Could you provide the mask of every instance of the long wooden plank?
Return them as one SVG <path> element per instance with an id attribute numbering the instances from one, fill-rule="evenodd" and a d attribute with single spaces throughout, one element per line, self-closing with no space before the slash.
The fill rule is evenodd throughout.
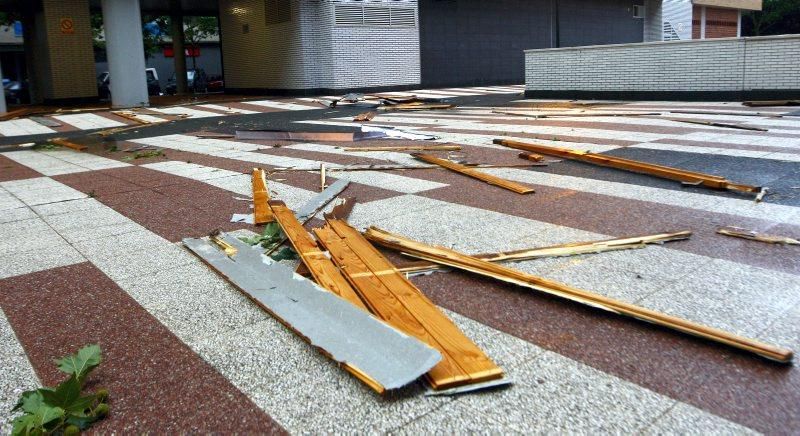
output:
<path id="1" fill-rule="evenodd" d="M 494 139 L 494 143 L 511 148 L 586 162 L 598 165 L 651 175 L 658 177 L 716 189 L 731 190 L 752 193 L 757 193 L 761 191 L 761 187 L 733 183 L 723 177 L 702 173 L 689 171 L 676 168 L 606 155 L 577 151 L 565 148 L 553 147 L 506 139 Z"/>
<path id="2" fill-rule="evenodd" d="M 688 239 L 691 235 L 691 231 L 674 232 L 595 241 L 561 244 L 552 246 L 491 253 L 484 253 L 473 255 L 474 257 L 491 262 L 501 262 L 520 261 L 556 257 L 571 256 L 609 251 L 642 248 L 648 244 L 662 244 L 666 242 Z M 438 270 L 445 267 L 433 262 L 418 261 L 397 269 L 403 273 L 418 273 Z"/>
<path id="3" fill-rule="evenodd" d="M 274 217 L 269 205 L 270 198 L 267 184 L 265 171 L 262 169 L 254 168 L 252 174 L 252 184 L 254 211 L 254 224 L 262 224 L 274 221 Z"/>
<path id="4" fill-rule="evenodd" d="M 368 311 L 366 306 L 355 291 L 333 263 L 320 248 L 316 242 L 297 219 L 292 211 L 281 201 L 274 200 L 269 203 L 276 220 L 299 256 L 311 273 L 317 284 L 350 302 L 354 305 Z"/>
<path id="5" fill-rule="evenodd" d="M 717 233 L 724 235 L 757 241 L 776 244 L 800 245 L 800 241 L 796 239 L 784 236 L 766 234 L 734 226 L 726 226 L 718 228 Z"/>
<path id="6" fill-rule="evenodd" d="M 415 257 L 460 269 L 491 278 L 536 290 L 541 292 L 634 318 L 723 344 L 780 362 L 790 362 L 793 355 L 792 351 L 687 320 L 651 310 L 535 276 L 483 260 L 439 246 L 431 246 L 390 233 L 371 226 L 365 234 L 366 239 L 403 252 Z"/>
<path id="7" fill-rule="evenodd" d="M 341 220 L 329 219 L 330 231 L 322 230 L 318 234 L 331 252 L 332 257 L 376 315 L 391 325 L 427 343 L 442 353 L 444 360 L 427 375 L 433 389 L 446 389 L 465 384 L 476 383 L 502 378 L 504 372 L 443 313 L 417 288 L 400 274 L 388 260 L 378 251 L 357 231 Z"/>
<path id="8" fill-rule="evenodd" d="M 85 151 L 88 147 L 85 145 L 76 143 L 68 140 L 64 138 L 52 138 L 47 142 L 57 145 L 73 149 L 77 151 Z"/>
<path id="9" fill-rule="evenodd" d="M 478 171 L 474 169 L 448 160 L 435 157 L 431 155 L 419 153 L 413 153 L 412 156 L 425 162 L 438 165 L 448 169 L 502 188 L 521 194 L 527 194 L 535 192 L 533 188 L 488 174 Z"/>
<path id="10" fill-rule="evenodd" d="M 413 145 L 409 146 L 387 146 L 365 147 L 342 147 L 342 150 L 350 152 L 362 152 L 385 151 L 457 151 L 462 149 L 462 147 L 457 145 Z"/>

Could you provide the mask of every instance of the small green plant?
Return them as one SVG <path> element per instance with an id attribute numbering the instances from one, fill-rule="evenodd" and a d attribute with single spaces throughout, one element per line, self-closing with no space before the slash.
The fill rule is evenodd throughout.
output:
<path id="1" fill-rule="evenodd" d="M 93 190 L 92 190 L 86 195 L 91 198 L 96 198 L 97 196 L 96 192 Z"/>
<path id="2" fill-rule="evenodd" d="M 117 144 L 113 144 L 107 147 L 107 151 L 112 152 L 116 152 L 118 151 L 118 147 Z"/>
<path id="3" fill-rule="evenodd" d="M 59 370 L 70 375 L 67 379 L 54 388 L 45 387 L 40 389 L 23 392 L 12 412 L 20 410 L 24 413 L 13 421 L 12 436 L 23 435 L 75 435 L 88 428 L 95 422 L 106 417 L 109 412 L 107 389 L 99 389 L 93 394 L 81 395 L 85 381 L 90 372 L 98 366 L 102 360 L 100 347 L 96 344 L 83 347 L 75 354 L 56 360 Z"/>
<path id="4" fill-rule="evenodd" d="M 58 148 L 59 146 L 55 144 L 49 143 L 38 143 L 40 144 L 36 144 L 31 148 L 34 150 L 52 150 Z"/>
<path id="5" fill-rule="evenodd" d="M 157 149 L 159 150 L 148 150 L 136 152 L 133 157 L 135 159 L 147 158 L 163 156 L 164 155 L 163 150 Z"/>
<path id="6" fill-rule="evenodd" d="M 250 245 L 260 244 L 268 254 L 273 251 L 284 241 L 285 238 L 280 226 L 277 222 L 271 222 L 266 224 L 261 235 L 250 238 L 243 237 L 239 239 Z M 284 248 L 269 256 L 276 261 L 297 259 L 297 253 L 290 247 L 284 247 Z"/>

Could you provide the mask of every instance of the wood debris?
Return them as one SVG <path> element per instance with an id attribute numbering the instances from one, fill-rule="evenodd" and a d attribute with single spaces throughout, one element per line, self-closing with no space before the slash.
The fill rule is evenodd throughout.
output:
<path id="1" fill-rule="evenodd" d="M 757 241 L 776 244 L 800 245 L 800 240 L 783 236 L 771 235 L 733 226 L 727 226 L 718 228 L 717 233 L 724 235 Z"/>
<path id="2" fill-rule="evenodd" d="M 770 113 L 766 112 L 739 112 L 717 111 L 688 110 L 687 110 L 670 110 L 669 113 L 682 114 L 708 115 L 713 116 L 744 116 L 751 117 L 760 116 L 774 118 L 782 118 L 783 116 L 779 114 Z"/>
<path id="3" fill-rule="evenodd" d="M 345 197 L 340 199 L 339 199 L 338 203 L 332 208 L 330 212 L 323 215 L 325 219 L 333 219 L 346 220 L 349 216 L 356 202 L 356 197 Z"/>
<path id="4" fill-rule="evenodd" d="M 266 172 L 262 169 L 254 168 L 252 172 L 252 185 L 254 212 L 254 224 L 262 224 L 274 221 L 274 217 L 268 203 L 271 200 L 266 179 Z"/>
<path id="5" fill-rule="evenodd" d="M 490 262 L 502 262 L 521 261 L 545 258 L 561 257 L 621 250 L 644 248 L 647 244 L 661 244 L 668 242 L 688 239 L 692 235 L 691 231 L 676 232 L 610 239 L 606 240 L 561 244 L 552 246 L 493 253 L 485 253 L 473 255 L 473 257 Z M 418 261 L 397 269 L 404 273 L 422 273 L 444 269 L 441 265 L 432 262 Z"/>
<path id="6" fill-rule="evenodd" d="M 448 169 L 502 188 L 521 194 L 527 194 L 535 192 L 533 188 L 479 171 L 469 167 L 444 159 L 438 158 L 434 156 L 420 153 L 413 153 L 412 156 L 423 161 L 441 166 Z"/>
<path id="7" fill-rule="evenodd" d="M 367 310 L 360 298 L 323 250 L 322 251 L 318 245 L 297 219 L 292 211 L 281 201 L 274 200 L 269 202 L 273 213 L 283 232 L 310 272 L 317 284 L 343 298 L 358 307 Z"/>
<path id="8" fill-rule="evenodd" d="M 361 113 L 357 115 L 353 118 L 353 121 L 358 122 L 367 122 L 372 120 L 377 114 L 377 113 L 372 111 L 368 111 L 368 112 Z"/>
<path id="9" fill-rule="evenodd" d="M 538 154 L 527 152 L 521 152 L 518 156 L 519 158 L 536 162 L 540 162 L 544 161 L 544 156 Z"/>
<path id="10" fill-rule="evenodd" d="M 326 187 L 326 167 L 324 163 L 320 163 L 320 192 L 324 191 Z"/>
<path id="11" fill-rule="evenodd" d="M 342 150 L 350 152 L 363 152 L 386 151 L 458 151 L 462 149 L 462 147 L 457 145 L 413 145 L 409 146 L 397 146 L 375 147 L 341 147 Z"/>
<path id="12" fill-rule="evenodd" d="M 219 249 L 217 243 L 201 239 L 184 239 L 183 244 L 209 266 L 277 320 L 378 393 L 402 387 L 418 379 L 441 361 L 441 354 L 422 342 L 398 331 L 331 293 L 324 291 L 310 281 L 295 276 L 289 268 L 263 255 L 257 250 L 229 235 L 220 234 L 214 239 L 234 248 L 235 253 L 229 255 Z"/>
<path id="13" fill-rule="evenodd" d="M 47 141 L 50 143 L 61 146 L 73 149 L 77 151 L 84 151 L 88 148 L 86 145 L 80 144 L 70 141 L 65 138 L 53 138 Z"/>
<path id="14" fill-rule="evenodd" d="M 446 168 L 436 165 L 426 165 L 422 164 L 418 165 L 388 164 L 355 164 L 341 167 L 327 168 L 327 172 L 343 171 L 341 172 L 354 171 L 368 171 L 401 170 L 422 170 L 433 169 L 440 170 Z M 506 164 L 483 164 L 461 163 L 471 168 L 527 168 L 537 166 L 547 166 L 547 163 Z M 273 170 L 275 172 L 317 172 L 320 168 L 312 167 L 280 167 Z"/>
<path id="15" fill-rule="evenodd" d="M 565 113 L 539 113 L 535 114 L 527 113 L 504 111 L 493 110 L 492 113 L 506 115 L 536 118 L 548 118 L 571 117 L 625 117 L 661 115 L 661 112 L 602 112 L 588 113 L 584 112 L 572 113 L 567 112 Z"/>
<path id="16" fill-rule="evenodd" d="M 715 122 L 700 120 L 690 120 L 674 118 L 667 118 L 669 121 L 678 122 L 701 125 L 724 128 L 728 128 L 744 130 L 766 132 L 769 130 L 767 129 L 757 127 L 747 126 L 739 124 L 727 123 Z"/>
<path id="17" fill-rule="evenodd" d="M 733 183 L 723 177 L 696 172 L 660 165 L 613 156 L 573 150 L 571 149 L 547 146 L 506 139 L 494 139 L 494 143 L 508 147 L 536 153 L 555 156 L 633 172 L 646 174 L 662 178 L 679 181 L 686 184 L 702 186 L 715 189 L 728 190 L 758 194 L 763 188 Z"/>
<path id="18" fill-rule="evenodd" d="M 122 118 L 132 121 L 136 123 L 145 125 L 147 124 L 151 124 L 151 121 L 145 120 L 139 117 L 138 114 L 130 111 L 112 111 L 113 114 Z"/>
<path id="19" fill-rule="evenodd" d="M 728 332 L 603 296 L 595 293 L 575 288 L 464 254 L 439 246 L 430 246 L 371 226 L 365 234 L 367 239 L 415 257 L 535 290 L 548 294 L 637 319 L 716 342 L 780 362 L 790 362 L 793 355 L 792 351 L 733 334 Z"/>
<path id="20" fill-rule="evenodd" d="M 742 104 L 749 107 L 758 107 L 781 106 L 796 106 L 800 105 L 800 100 L 766 100 L 764 101 L 744 101 Z"/>
<path id="21" fill-rule="evenodd" d="M 330 219 L 325 227 L 313 230 L 318 239 L 330 253 L 331 257 L 373 314 L 390 325 L 426 343 L 441 352 L 443 359 L 425 376 L 435 390 L 447 389 L 467 384 L 478 383 L 503 378 L 503 371 L 418 289 L 400 274 L 388 260 L 379 252 L 357 231 L 341 220 Z"/>
<path id="22" fill-rule="evenodd" d="M 437 103 L 400 103 L 396 104 L 387 106 L 380 106 L 378 110 L 389 111 L 409 111 L 432 110 L 440 110 L 451 109 L 457 106 L 453 104 Z"/>
<path id="23" fill-rule="evenodd" d="M 233 138 L 236 136 L 232 134 L 217 133 L 211 132 L 199 132 L 194 134 L 197 138 L 206 139 L 222 139 Z"/>

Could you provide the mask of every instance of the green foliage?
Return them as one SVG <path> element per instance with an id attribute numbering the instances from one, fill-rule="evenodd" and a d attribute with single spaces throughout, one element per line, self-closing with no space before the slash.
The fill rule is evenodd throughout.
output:
<path id="1" fill-rule="evenodd" d="M 286 260 L 293 260 L 298 258 L 297 254 L 291 247 L 285 247 L 270 256 L 273 260 L 277 261 Z"/>
<path id="2" fill-rule="evenodd" d="M 58 148 L 59 146 L 55 144 L 49 143 L 37 143 L 39 144 L 35 144 L 32 148 L 34 150 L 52 150 Z"/>
<path id="3" fill-rule="evenodd" d="M 251 245 L 261 244 L 262 247 L 267 248 L 271 248 L 274 244 L 279 243 L 284 239 L 283 233 L 278 223 L 276 222 L 270 222 L 265 225 L 261 235 L 250 238 L 239 238 L 244 242 Z"/>
<path id="4" fill-rule="evenodd" d="M 59 370 L 70 375 L 67 379 L 54 388 L 46 387 L 34 390 L 23 392 L 18 402 L 11 411 L 21 410 L 23 414 L 13 421 L 12 436 L 23 435 L 52 435 L 56 434 L 75 435 L 88 428 L 92 423 L 107 416 L 109 410 L 107 403 L 108 392 L 101 388 L 96 394 L 80 395 L 88 374 L 102 362 L 101 351 L 99 345 L 88 345 L 72 355 L 56 360 Z"/>
<path id="5" fill-rule="evenodd" d="M 763 0 L 763 7 L 761 11 L 747 11 L 742 14 L 742 36 L 748 36 L 773 35 L 797 33 L 800 33 L 800 0 Z"/>
<path id="6" fill-rule="evenodd" d="M 164 155 L 163 150 L 159 149 L 157 150 L 147 150 L 141 151 L 134 153 L 133 159 L 137 159 L 157 157 L 162 156 Z"/>

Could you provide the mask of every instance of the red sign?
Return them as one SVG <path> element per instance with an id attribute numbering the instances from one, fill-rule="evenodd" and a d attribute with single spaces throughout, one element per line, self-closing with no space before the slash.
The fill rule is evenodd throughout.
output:
<path id="1" fill-rule="evenodd" d="M 74 32 L 74 23 L 72 18 L 68 17 L 62 17 L 59 22 L 60 30 L 62 34 L 73 34 Z"/>
<path id="2" fill-rule="evenodd" d="M 200 57 L 200 48 L 195 46 L 196 47 L 191 47 L 185 48 L 185 57 Z M 172 46 L 165 46 L 163 49 L 163 55 L 168 58 L 173 57 L 174 55 L 174 51 Z"/>

